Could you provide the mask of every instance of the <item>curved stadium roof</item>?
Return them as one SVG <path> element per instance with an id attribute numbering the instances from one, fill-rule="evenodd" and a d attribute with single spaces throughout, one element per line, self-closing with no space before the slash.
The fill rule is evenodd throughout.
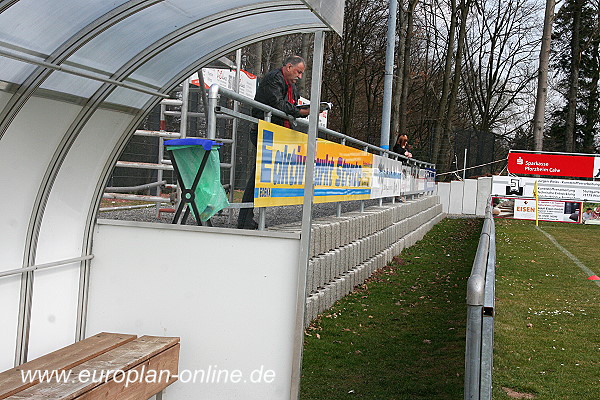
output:
<path id="1" fill-rule="evenodd" d="M 5 190 L 0 199 L 1 271 L 83 256 L 90 253 L 93 226 L 101 193 L 118 156 L 142 118 L 171 90 L 188 76 L 210 61 L 242 46 L 270 37 L 292 33 L 325 30 L 341 32 L 344 0 L 294 0 L 280 1 L 222 0 L 0 0 L 0 181 Z M 30 296 L 32 280 L 22 283 L 19 275 L 0 280 L 0 302 L 8 320 L 21 320 L 26 305 L 18 299 Z M 36 277 L 36 296 L 40 296 L 35 308 L 56 307 L 51 296 L 42 297 L 53 290 L 71 290 L 77 286 L 77 265 L 70 271 L 55 272 L 66 274 L 65 287 L 44 291 L 44 275 Z M 21 332 L 11 322 L 0 329 L 0 354 L 14 353 L 15 338 L 19 344 Z"/>

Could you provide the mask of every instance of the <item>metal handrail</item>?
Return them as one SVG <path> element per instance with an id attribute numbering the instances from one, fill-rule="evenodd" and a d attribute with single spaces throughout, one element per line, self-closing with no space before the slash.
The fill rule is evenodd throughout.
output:
<path id="1" fill-rule="evenodd" d="M 495 273 L 496 253 L 495 226 L 492 213 L 491 198 L 486 209 L 484 223 L 471 273 L 467 286 L 467 313 L 464 396 L 464 400 L 491 400 L 494 325 L 495 305 Z"/>
<path id="2" fill-rule="evenodd" d="M 43 269 L 65 266 L 71 264 L 82 261 L 91 260 L 95 256 L 92 254 L 84 256 L 78 257 L 47 263 L 34 265 L 0 272 L 0 278 L 22 274 L 31 271 L 35 271 Z"/>
<path id="3" fill-rule="evenodd" d="M 249 98 L 234 91 L 221 87 L 214 83 L 208 90 L 209 105 L 212 99 L 216 108 L 216 101 L 220 92 L 226 97 L 248 105 L 254 108 L 260 109 L 266 112 L 279 117 L 290 120 L 294 123 L 308 127 L 309 122 L 304 119 L 295 119 L 287 114 L 279 110 Z M 435 169 L 435 164 L 406 157 L 397 153 L 363 141 L 327 128 L 319 126 L 318 131 L 327 134 L 343 140 L 351 142 L 363 148 L 398 158 L 414 164 L 421 165 L 425 167 Z M 232 115 L 231 111 L 226 114 Z M 209 131 L 209 138 L 212 138 Z"/>

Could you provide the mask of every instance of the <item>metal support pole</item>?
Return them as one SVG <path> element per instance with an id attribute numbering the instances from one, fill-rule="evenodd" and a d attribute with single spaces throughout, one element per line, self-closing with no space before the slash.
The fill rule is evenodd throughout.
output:
<path id="1" fill-rule="evenodd" d="M 381 138 L 380 143 L 380 147 L 384 149 L 389 150 L 392 104 L 393 73 L 394 65 L 394 57 L 396 41 L 396 27 L 397 5 L 397 0 L 389 0 L 389 11 L 387 33 L 387 39 L 386 56 L 384 82 L 384 89 L 382 113 Z"/>
<path id="2" fill-rule="evenodd" d="M 234 118 L 232 124 L 232 132 L 231 156 L 231 167 L 229 170 L 229 182 L 230 186 L 229 193 L 229 200 L 232 204 L 234 197 L 236 156 L 237 142 L 237 136 L 239 124 L 239 119 Z M 236 70 L 234 86 L 234 90 L 239 94 L 239 88 L 241 64 L 242 50 L 238 49 L 236 52 Z M 235 100 L 233 102 L 233 108 L 234 112 L 239 112 L 239 102 Z M 229 212 L 228 220 L 231 224 L 233 213 Z"/>
<path id="3" fill-rule="evenodd" d="M 216 139 L 216 125 L 217 119 L 215 111 L 215 108 L 218 104 L 218 97 L 219 87 L 217 84 L 213 84 L 209 89 L 208 96 L 208 107 L 207 114 L 208 112 L 207 127 L 207 139 Z"/>
<path id="4" fill-rule="evenodd" d="M 189 83 L 187 79 L 183 82 L 182 93 L 182 106 L 181 104 L 180 130 L 181 138 L 187 138 L 187 122 L 188 118 L 189 98 Z"/>
<path id="5" fill-rule="evenodd" d="M 161 163 L 164 158 L 164 140 L 161 136 L 159 139 L 158 154 L 158 159 L 157 163 Z M 157 181 L 159 182 L 163 181 L 163 170 L 160 168 L 157 172 Z M 159 218 L 160 214 L 161 203 L 157 202 L 156 205 L 156 218 Z M 161 197 L 162 189 L 161 185 L 156 187 L 156 196 Z"/>
<path id="6" fill-rule="evenodd" d="M 261 231 L 265 229 L 266 225 L 266 209 L 265 207 L 262 207 L 258 208 L 258 230 Z M 267 112 L 265 113 L 264 114 L 264 120 L 267 122 L 271 122 L 272 113 L 271 112 Z"/>
<path id="7" fill-rule="evenodd" d="M 165 116 L 166 108 L 166 102 L 161 102 L 160 107 L 160 116 L 159 129 L 162 133 L 166 131 L 166 114 Z M 159 139 L 158 159 L 157 163 L 162 163 L 164 158 L 164 140 L 161 136 Z M 157 181 L 163 181 L 163 174 L 162 170 L 157 170 Z M 160 216 L 160 210 L 161 204 L 157 202 L 156 205 L 156 215 L 157 220 Z M 156 191 L 156 195 L 159 196 L 161 195 L 161 189 L 159 185 Z"/>
<path id="8" fill-rule="evenodd" d="M 258 230 L 261 231 L 265 230 L 266 224 L 266 207 L 259 207 L 258 210 Z"/>
<path id="9" fill-rule="evenodd" d="M 201 89 L 200 91 L 201 95 L 202 103 L 206 120 L 208 120 L 208 100 L 206 87 L 203 75 L 202 69 L 201 68 L 198 72 L 199 78 L 199 82 Z"/>
<path id="10" fill-rule="evenodd" d="M 21 275 L 21 288 L 19 306 L 19 311 L 17 331 L 17 340 L 15 352 L 14 366 L 17 366 L 27 362 L 29 339 L 31 320 L 31 307 L 33 296 L 33 285 L 34 275 L 33 271 L 29 271 Z"/>
<path id="11" fill-rule="evenodd" d="M 300 393 L 300 382 L 304 333 L 304 323 L 306 308 L 306 287 L 308 264 L 310 256 L 310 243 L 314 189 L 314 179 L 318 126 L 318 107 L 311 107 L 310 112 L 307 149 L 303 206 L 302 213 L 302 225 L 298 268 L 296 314 L 291 385 L 290 400 L 298 400 Z M 311 104 L 320 104 L 324 44 L 324 31 L 317 31 L 314 36 L 314 45 L 311 90 Z"/>
<path id="12" fill-rule="evenodd" d="M 467 148 L 465 148 L 464 151 L 463 175 L 462 178 L 464 182 L 466 174 L 467 160 Z"/>

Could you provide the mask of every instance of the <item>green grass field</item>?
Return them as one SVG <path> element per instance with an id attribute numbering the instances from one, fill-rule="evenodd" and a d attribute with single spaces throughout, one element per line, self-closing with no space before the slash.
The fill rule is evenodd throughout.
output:
<path id="1" fill-rule="evenodd" d="M 471 268 L 481 229 L 481 220 L 454 220 L 446 219 L 432 229 L 425 239 L 403 252 L 385 269 L 377 273 L 361 288 L 340 301 L 312 325 L 305 338 L 301 399 L 412 399 L 460 399 L 463 395 L 466 308 L 465 302 L 466 282 Z"/>
<path id="2" fill-rule="evenodd" d="M 470 272 L 481 227 L 481 220 L 446 220 L 439 224 L 420 242 L 403 252 L 387 267 L 373 276 L 366 284 L 339 302 L 306 330 L 301 396 L 302 400 L 317 399 L 463 399 L 466 304 L 466 280 Z M 494 400 L 516 398 L 592 400 L 600 398 L 600 288 L 566 256 L 561 252 L 529 221 L 497 220 L 497 291 L 494 366 Z M 571 224 L 543 223 L 541 227 L 597 274 L 600 270 L 598 243 L 600 227 Z"/>
<path id="3" fill-rule="evenodd" d="M 512 397 L 529 394 L 536 396 L 523 398 L 574 400 L 600 399 L 600 287 L 588 280 L 588 276 L 542 234 L 531 221 L 517 221 L 497 220 L 497 276 L 494 367 L 494 399 L 511 399 L 506 393 L 512 390 Z M 599 226 L 583 225 L 545 222 L 539 225 L 542 229 L 553 236 L 560 244 L 596 273 L 600 273 L 600 251 L 597 245 L 600 234 Z"/>

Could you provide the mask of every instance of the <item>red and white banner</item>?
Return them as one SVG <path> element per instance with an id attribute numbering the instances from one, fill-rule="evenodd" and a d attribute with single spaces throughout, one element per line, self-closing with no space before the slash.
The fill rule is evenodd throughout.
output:
<path id="1" fill-rule="evenodd" d="M 600 155 L 572 155 L 561 153 L 540 152 L 536 153 L 530 152 L 510 151 L 508 157 L 508 170 L 511 174 L 524 175 L 558 176 L 565 177 L 578 177 L 585 178 L 600 177 Z"/>

